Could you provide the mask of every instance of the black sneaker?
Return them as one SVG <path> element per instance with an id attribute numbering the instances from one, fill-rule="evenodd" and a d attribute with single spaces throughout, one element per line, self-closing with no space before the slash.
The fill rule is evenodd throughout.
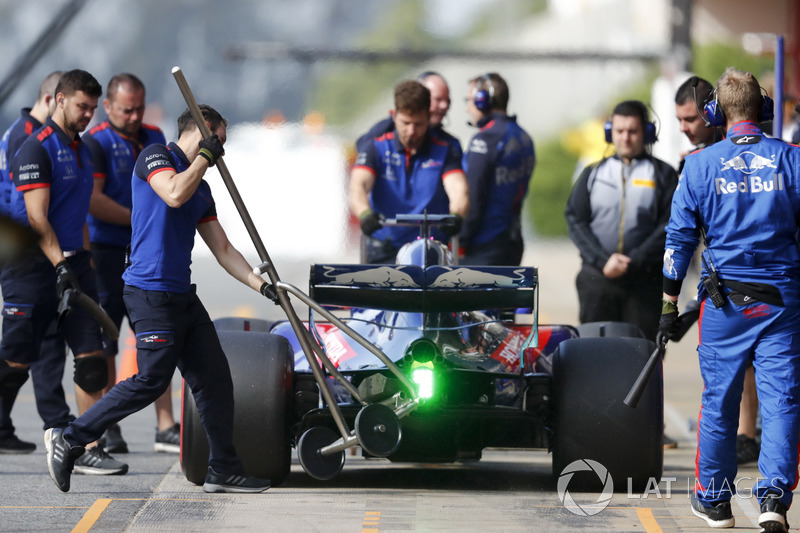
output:
<path id="1" fill-rule="evenodd" d="M 90 475 L 122 475 L 128 472 L 128 465 L 113 458 L 104 450 L 105 444 L 101 438 L 95 447 L 86 450 L 86 453 L 77 459 L 74 464 L 74 469 L 75 473 Z"/>
<path id="2" fill-rule="evenodd" d="M 0 439 L 0 454 L 29 454 L 36 450 L 36 445 L 33 443 L 20 440 L 16 435 L 12 435 L 11 437 Z"/>
<path id="3" fill-rule="evenodd" d="M 664 433 L 663 440 L 663 447 L 665 450 L 670 449 L 674 449 L 678 447 L 678 442 L 671 438 L 665 434 Z"/>
<path id="4" fill-rule="evenodd" d="M 180 423 L 176 423 L 174 426 L 162 431 L 156 431 L 154 450 L 155 452 L 180 453 Z"/>
<path id="5" fill-rule="evenodd" d="M 750 463 L 758 460 L 760 451 L 760 445 L 755 439 L 743 434 L 737 435 L 736 444 L 737 463 L 741 465 L 742 464 Z"/>
<path id="6" fill-rule="evenodd" d="M 786 518 L 787 508 L 781 503 L 777 494 L 769 493 L 763 499 L 760 507 L 761 511 L 759 518 L 759 526 L 761 526 L 761 531 L 765 533 L 783 533 L 788 532 L 789 526 Z"/>
<path id="7" fill-rule="evenodd" d="M 207 493 L 260 493 L 270 488 L 270 480 L 248 476 L 241 474 L 218 474 L 210 466 L 202 489 Z"/>
<path id="8" fill-rule="evenodd" d="M 731 506 L 730 502 L 720 502 L 712 507 L 705 507 L 697 498 L 694 492 L 691 495 L 691 506 L 693 514 L 705 520 L 711 528 L 732 528 L 735 524 L 735 520 L 732 514 Z"/>
<path id="9" fill-rule="evenodd" d="M 44 437 L 44 442 L 46 449 L 46 458 L 49 472 L 51 477 L 59 489 L 63 492 L 68 492 L 70 488 L 70 478 L 73 468 L 75 460 L 81 456 L 85 450 L 83 446 L 71 446 L 63 437 L 64 428 L 51 428 L 46 430 Z"/>
<path id="10" fill-rule="evenodd" d="M 121 434 L 121 429 L 119 425 L 115 423 L 107 428 L 102 437 L 105 442 L 104 450 L 108 453 L 121 453 L 126 454 L 129 450 L 126 442 Z"/>

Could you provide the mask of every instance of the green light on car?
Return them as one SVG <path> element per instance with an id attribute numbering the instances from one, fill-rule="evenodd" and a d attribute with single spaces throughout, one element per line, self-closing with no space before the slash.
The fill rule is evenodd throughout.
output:
<path id="1" fill-rule="evenodd" d="M 429 399 L 433 397 L 434 389 L 434 381 L 433 364 L 429 362 L 427 363 L 415 363 L 412 369 L 412 381 L 418 386 L 418 394 L 420 399 Z"/>

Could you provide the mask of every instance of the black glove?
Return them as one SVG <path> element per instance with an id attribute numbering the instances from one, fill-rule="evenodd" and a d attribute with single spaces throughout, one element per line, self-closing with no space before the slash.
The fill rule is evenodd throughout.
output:
<path id="1" fill-rule="evenodd" d="M 363 233 L 368 236 L 372 235 L 376 231 L 382 228 L 386 217 L 369 209 L 360 215 L 360 225 Z"/>
<path id="2" fill-rule="evenodd" d="M 200 150 L 198 154 L 208 160 L 209 166 L 214 166 L 216 160 L 224 154 L 224 149 L 222 144 L 216 134 L 212 134 L 209 138 L 201 140 L 199 143 Z"/>
<path id="3" fill-rule="evenodd" d="M 65 259 L 56 265 L 55 267 L 57 279 L 56 280 L 56 290 L 58 299 L 62 300 L 65 292 L 70 289 L 75 290 L 79 290 L 79 285 L 76 277 L 72 269 Z"/>
<path id="4" fill-rule="evenodd" d="M 451 237 L 458 235 L 462 227 L 463 223 L 463 219 L 460 215 L 456 214 L 451 214 L 451 219 L 446 221 L 441 227 L 442 231 Z"/>
<path id="5" fill-rule="evenodd" d="M 679 317 L 677 303 L 670 300 L 662 299 L 662 313 L 659 322 L 659 331 L 667 341 L 680 329 L 681 321 Z"/>
<path id="6" fill-rule="evenodd" d="M 279 301 L 277 293 L 273 285 L 268 282 L 264 282 L 260 288 L 260 293 L 266 297 L 271 300 L 276 304 L 279 304 Z"/>

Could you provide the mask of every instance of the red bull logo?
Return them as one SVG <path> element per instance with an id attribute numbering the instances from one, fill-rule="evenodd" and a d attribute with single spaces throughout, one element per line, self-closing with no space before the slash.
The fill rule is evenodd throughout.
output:
<path id="1" fill-rule="evenodd" d="M 715 178 L 715 190 L 717 195 L 723 195 L 741 193 L 755 193 L 779 191 L 784 190 L 784 182 L 783 175 L 779 173 L 769 178 L 764 179 L 759 176 L 751 176 L 741 181 L 728 181 L 724 178 Z"/>
<path id="2" fill-rule="evenodd" d="M 734 170 L 740 171 L 748 175 L 765 168 L 778 168 L 775 164 L 776 155 L 772 155 L 770 159 L 749 151 L 746 151 L 726 161 L 724 158 L 720 158 L 722 165 L 721 171 Z"/>

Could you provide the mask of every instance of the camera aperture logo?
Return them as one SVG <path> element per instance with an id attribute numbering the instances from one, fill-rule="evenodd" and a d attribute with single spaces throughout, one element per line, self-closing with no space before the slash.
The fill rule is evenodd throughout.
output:
<path id="1" fill-rule="evenodd" d="M 560 500 L 567 509 L 574 514 L 581 516 L 591 516 L 599 513 L 608 506 L 613 495 L 613 481 L 608 471 L 603 465 L 596 461 L 589 459 L 581 459 L 572 462 L 564 468 L 559 476 L 557 484 L 557 493 Z M 603 485 L 603 489 L 595 503 L 580 505 L 575 502 L 568 490 L 568 486 L 575 473 L 583 471 L 592 471 L 596 474 Z"/>

